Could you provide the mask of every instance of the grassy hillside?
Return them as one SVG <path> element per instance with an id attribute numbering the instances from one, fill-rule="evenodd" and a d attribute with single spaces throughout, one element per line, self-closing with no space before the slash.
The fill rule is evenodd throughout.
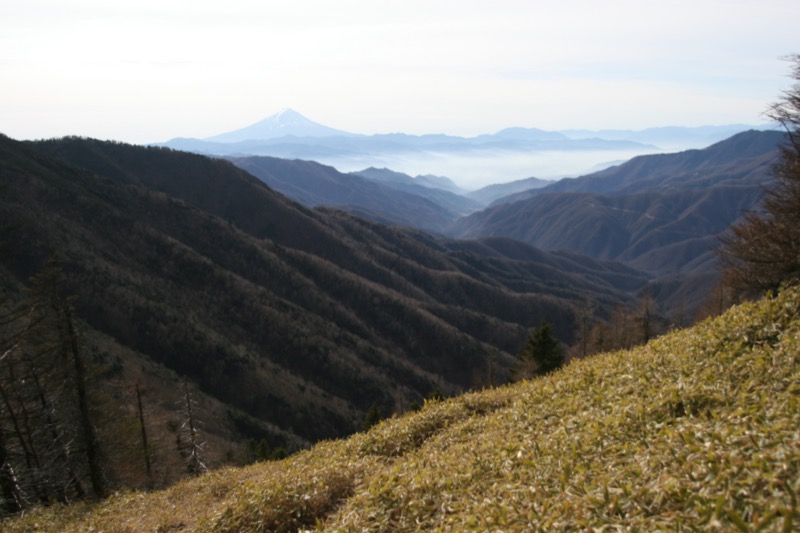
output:
<path id="1" fill-rule="evenodd" d="M 222 531 L 293 531 L 305 527 L 326 530 L 571 530 L 599 527 L 645 531 L 693 529 L 793 531 L 800 521 L 797 496 L 800 486 L 800 290 L 791 289 L 774 298 L 743 305 L 691 329 L 669 334 L 633 351 L 609 353 L 573 363 L 559 372 L 533 381 L 427 404 L 422 411 L 384 422 L 347 440 L 327 441 L 283 461 L 217 471 L 157 493 L 121 493 L 96 506 L 52 507 L 0 524 L 7 531 L 43 530 L 166 531 L 180 529 Z"/>

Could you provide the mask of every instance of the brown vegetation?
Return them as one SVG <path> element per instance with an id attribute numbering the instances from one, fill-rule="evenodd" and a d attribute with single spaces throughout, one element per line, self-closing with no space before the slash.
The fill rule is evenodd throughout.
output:
<path id="1" fill-rule="evenodd" d="M 730 236 L 725 240 L 721 255 L 724 262 L 726 282 L 745 294 L 760 294 L 766 291 L 776 290 L 783 284 L 800 282 L 800 54 L 790 58 L 793 63 L 792 77 L 796 82 L 784 95 L 782 99 L 771 107 L 767 115 L 782 125 L 787 135 L 786 142 L 781 148 L 779 161 L 774 168 L 776 183 L 766 193 L 761 210 L 748 213 L 742 223 L 733 227 Z"/>

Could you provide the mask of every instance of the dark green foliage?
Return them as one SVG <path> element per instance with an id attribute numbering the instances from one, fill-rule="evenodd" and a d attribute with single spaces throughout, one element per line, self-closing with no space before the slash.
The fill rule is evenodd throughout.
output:
<path id="1" fill-rule="evenodd" d="M 515 368 L 515 375 L 520 378 L 527 378 L 533 375 L 543 375 L 557 369 L 563 365 L 565 358 L 564 348 L 555 336 L 551 325 L 545 321 L 537 328 L 531 330 L 525 344 L 518 354 L 518 362 Z"/>
<path id="2" fill-rule="evenodd" d="M 770 118 L 780 123 L 786 131 L 786 141 L 780 152 L 780 161 L 773 167 L 777 184 L 769 190 L 763 202 L 762 210 L 748 213 L 743 222 L 732 228 L 729 236 L 723 240 L 721 255 L 724 263 L 726 282 L 747 296 L 776 290 L 784 283 L 794 284 L 800 282 L 800 55 L 795 55 L 790 58 L 793 63 L 792 76 L 795 82 L 779 102 L 775 103 L 767 113 Z"/>
<path id="3" fill-rule="evenodd" d="M 445 395 L 442 390 L 438 387 L 434 389 L 426 395 L 425 400 L 427 402 L 436 402 L 445 400 Z"/>
<path id="4" fill-rule="evenodd" d="M 364 417 L 362 424 L 362 432 L 367 430 L 381 421 L 384 417 L 380 407 L 377 403 L 373 403 L 367 411 Z"/>
<path id="5" fill-rule="evenodd" d="M 247 456 L 248 462 L 254 462 L 278 460 L 285 458 L 288 455 L 286 449 L 282 447 L 271 448 L 268 441 L 265 439 L 258 440 L 252 439 L 247 439 L 246 444 L 248 458 Z"/>

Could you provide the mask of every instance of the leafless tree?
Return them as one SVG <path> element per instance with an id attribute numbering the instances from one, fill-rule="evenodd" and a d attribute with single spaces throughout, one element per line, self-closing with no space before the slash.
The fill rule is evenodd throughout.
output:
<path id="1" fill-rule="evenodd" d="M 783 95 L 781 99 L 770 107 L 765 115 L 781 124 L 786 132 L 786 141 L 780 150 L 780 158 L 774 169 L 775 185 L 767 191 L 760 211 L 747 214 L 742 223 L 732 228 L 729 236 L 725 237 L 720 251 L 725 282 L 745 296 L 751 296 L 778 289 L 782 284 L 796 284 L 800 278 L 800 53 L 789 58 L 793 63 L 791 77 L 796 81 Z"/>

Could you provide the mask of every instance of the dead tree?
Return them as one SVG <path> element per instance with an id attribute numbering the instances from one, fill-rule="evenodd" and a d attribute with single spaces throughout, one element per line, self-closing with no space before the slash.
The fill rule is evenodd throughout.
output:
<path id="1" fill-rule="evenodd" d="M 184 394 L 182 399 L 183 415 L 183 421 L 180 432 L 177 435 L 177 441 L 178 449 L 182 456 L 189 474 L 195 476 L 205 473 L 207 468 L 202 458 L 202 454 L 205 444 L 204 442 L 200 442 L 198 435 L 198 428 L 199 422 L 195 417 L 193 407 L 195 403 L 193 399 L 187 382 L 183 379 L 183 384 Z"/>

